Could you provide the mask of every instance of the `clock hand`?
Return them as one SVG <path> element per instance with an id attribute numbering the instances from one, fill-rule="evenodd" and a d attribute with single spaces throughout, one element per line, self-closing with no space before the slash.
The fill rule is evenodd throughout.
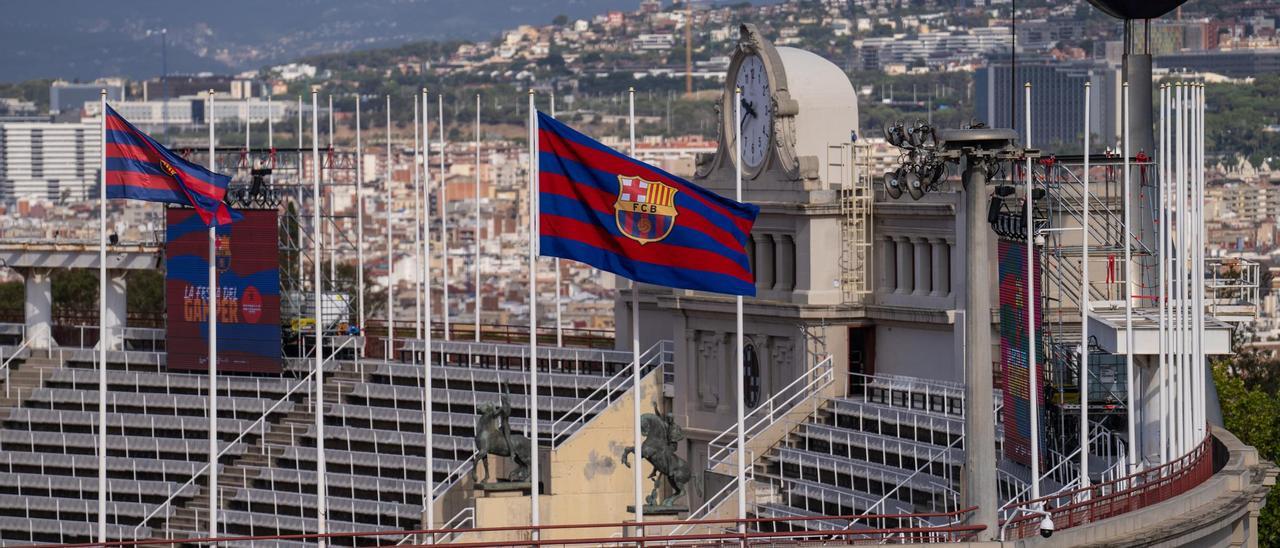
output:
<path id="1" fill-rule="evenodd" d="M 754 108 L 753 103 L 747 101 L 745 97 L 741 99 L 741 104 L 745 111 L 753 118 L 757 118 L 758 116 Z"/>

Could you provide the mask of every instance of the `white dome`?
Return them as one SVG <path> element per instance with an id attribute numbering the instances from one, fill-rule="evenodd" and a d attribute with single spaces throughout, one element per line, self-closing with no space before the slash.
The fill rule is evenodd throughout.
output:
<path id="1" fill-rule="evenodd" d="M 814 53 L 790 47 L 777 47 L 776 50 L 784 66 L 789 94 L 800 106 L 794 133 L 796 137 L 795 150 L 799 156 L 816 156 L 822 165 L 827 161 L 827 146 L 849 142 L 851 134 L 858 129 L 858 114 L 857 97 L 852 84 L 846 74 L 834 63 Z"/>

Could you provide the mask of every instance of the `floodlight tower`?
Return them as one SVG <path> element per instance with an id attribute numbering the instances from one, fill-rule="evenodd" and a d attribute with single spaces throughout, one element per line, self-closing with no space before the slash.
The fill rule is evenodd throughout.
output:
<path id="1" fill-rule="evenodd" d="M 991 302 L 987 213 L 990 194 L 986 188 L 1001 164 L 1036 156 L 1039 152 L 1018 146 L 1016 132 L 1011 129 L 976 127 L 954 130 L 936 130 L 922 121 L 909 128 L 899 124 L 885 128 L 886 141 L 906 151 L 904 163 L 896 170 L 885 174 L 885 191 L 891 198 L 898 199 L 906 192 L 915 200 L 937 189 L 947 164 L 961 165 L 966 217 L 966 288 L 964 315 L 965 421 L 965 468 L 962 486 L 963 506 L 978 508 L 969 518 L 971 523 L 986 525 L 978 540 L 991 540 L 999 528 L 997 521 L 999 502 L 997 493 L 993 372 L 991 349 Z"/>

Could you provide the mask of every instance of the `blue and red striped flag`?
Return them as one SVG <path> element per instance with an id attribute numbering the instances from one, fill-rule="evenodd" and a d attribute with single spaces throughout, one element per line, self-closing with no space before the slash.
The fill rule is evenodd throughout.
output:
<path id="1" fill-rule="evenodd" d="M 218 174 L 184 159 L 161 145 L 149 136 L 132 125 L 107 105 L 105 144 L 107 197 L 179 204 L 193 207 L 207 226 L 222 226 L 239 220 L 242 216 L 223 202 L 230 180 L 229 176 Z"/>
<path id="2" fill-rule="evenodd" d="M 639 282 L 671 287 L 754 297 L 756 290 L 746 245 L 760 208 L 752 204 L 735 202 L 648 164 L 621 154 L 539 111 L 538 117 L 540 253 L 579 261 Z"/>

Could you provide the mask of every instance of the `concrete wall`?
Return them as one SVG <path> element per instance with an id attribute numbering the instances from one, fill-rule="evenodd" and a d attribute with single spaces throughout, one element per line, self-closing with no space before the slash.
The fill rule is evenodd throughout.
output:
<path id="1" fill-rule="evenodd" d="M 634 419 L 633 410 L 633 390 L 608 407 L 565 443 L 550 453 L 543 471 L 545 482 L 540 501 L 541 524 L 616 523 L 635 519 L 626 508 L 633 503 L 635 483 L 632 469 L 622 465 L 621 456 L 625 448 L 633 445 Z M 476 497 L 476 527 L 526 526 L 530 523 L 531 497 L 527 496 Z M 642 382 L 642 413 L 652 412 L 662 395 L 661 371 L 649 374 Z M 618 529 L 570 529 L 544 531 L 542 538 L 576 538 L 607 537 Z M 462 535 L 457 542 L 492 542 L 528 538 L 527 533 L 500 532 Z M 641 466 L 642 477 L 647 477 L 652 468 L 632 455 L 630 464 Z M 644 478 L 642 486 L 646 496 L 653 483 Z"/>

